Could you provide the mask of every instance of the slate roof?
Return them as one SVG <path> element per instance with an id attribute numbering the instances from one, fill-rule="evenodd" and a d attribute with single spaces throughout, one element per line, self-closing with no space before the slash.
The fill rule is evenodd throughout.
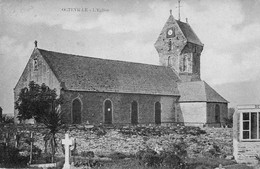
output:
<path id="1" fill-rule="evenodd" d="M 178 83 L 178 88 L 181 96 L 179 100 L 179 102 L 215 102 L 224 103 L 228 103 L 228 101 L 226 100 L 212 88 L 204 81 L 193 81 L 195 82 L 190 82 Z"/>
<path id="2" fill-rule="evenodd" d="M 180 28 L 186 38 L 188 42 L 193 43 L 198 45 L 203 46 L 202 42 L 200 40 L 192 29 L 188 23 L 185 23 L 178 20 L 176 20 L 176 21 Z"/>
<path id="3" fill-rule="evenodd" d="M 149 94 L 162 95 L 174 95 L 179 96 L 177 84 L 179 78 L 172 69 L 162 66 L 128 62 L 111 60 L 102 59 L 75 55 L 55 52 L 41 49 L 38 49 L 41 54 L 57 77 L 59 81 L 65 83 L 65 89 L 69 90 L 84 91 L 110 92 L 129 93 Z"/>

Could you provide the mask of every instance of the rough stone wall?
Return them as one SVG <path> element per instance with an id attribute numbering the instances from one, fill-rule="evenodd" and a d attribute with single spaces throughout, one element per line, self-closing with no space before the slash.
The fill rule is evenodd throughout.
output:
<path id="1" fill-rule="evenodd" d="M 225 124 L 224 118 L 227 118 L 228 116 L 228 107 L 227 103 L 207 103 L 207 123 L 209 126 L 213 126 L 218 127 Z M 215 118 L 215 109 L 216 105 L 219 105 L 220 107 L 220 124 L 218 123 L 216 123 Z"/>
<path id="2" fill-rule="evenodd" d="M 131 103 L 135 100 L 138 104 L 138 123 L 155 123 L 155 113 L 154 115 L 155 108 L 155 103 L 160 101 L 162 110 L 161 117 L 162 121 L 168 122 L 169 121 L 174 121 L 174 113 L 175 107 L 174 107 L 177 97 L 156 96 L 152 95 L 125 94 L 113 93 L 107 93 L 87 92 L 65 91 L 61 91 L 66 101 L 66 104 L 62 105 L 61 109 L 64 113 L 64 119 L 67 123 L 71 123 L 72 107 L 72 103 L 74 99 L 79 98 L 83 104 L 81 115 L 82 123 L 86 123 L 87 121 L 92 124 L 98 124 L 104 122 L 104 102 L 108 99 L 112 101 L 112 123 L 131 123 Z"/>
<path id="3" fill-rule="evenodd" d="M 14 101 L 16 101 L 17 100 L 21 89 L 25 87 L 28 87 L 29 82 L 32 81 L 33 81 L 40 85 L 43 83 L 44 83 L 52 89 L 56 88 L 57 89 L 57 93 L 59 96 L 60 92 L 60 84 L 58 80 L 50 68 L 37 49 L 35 49 L 32 54 L 20 78 L 17 84 L 14 89 Z M 38 62 L 38 69 L 36 70 L 34 70 L 33 63 L 35 58 L 37 58 Z M 18 111 L 16 110 L 14 110 L 14 114 L 17 118 Z M 16 118 L 15 119 L 16 124 L 18 121 L 18 119 Z"/>
<path id="4" fill-rule="evenodd" d="M 189 125 L 204 124 L 207 122 L 206 119 L 206 112 L 207 107 L 206 102 L 185 102 L 183 103 L 179 103 L 178 116 L 177 115 L 178 121 L 179 122 L 185 122 L 185 124 Z"/>

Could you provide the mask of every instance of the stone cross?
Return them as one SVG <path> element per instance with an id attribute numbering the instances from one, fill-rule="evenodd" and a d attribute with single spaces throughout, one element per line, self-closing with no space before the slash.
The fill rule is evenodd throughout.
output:
<path id="1" fill-rule="evenodd" d="M 73 139 L 71 138 L 69 138 L 69 134 L 67 132 L 65 135 L 65 139 L 62 139 L 62 144 L 64 144 L 65 150 L 65 162 L 63 168 L 64 169 L 70 169 L 70 165 L 69 161 L 70 157 L 70 146 L 72 145 Z"/>

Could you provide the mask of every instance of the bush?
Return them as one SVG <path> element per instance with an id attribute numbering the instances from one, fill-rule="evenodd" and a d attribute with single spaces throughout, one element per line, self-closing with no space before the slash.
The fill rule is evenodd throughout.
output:
<path id="1" fill-rule="evenodd" d="M 170 167 L 176 169 L 181 169 L 185 168 L 186 164 L 181 158 L 174 153 L 167 152 L 163 152 L 165 153 L 162 153 L 162 165 L 165 166 Z"/>
<path id="2" fill-rule="evenodd" d="M 146 149 L 148 150 L 141 150 L 136 153 L 136 157 L 138 160 L 140 165 L 151 166 L 160 166 L 161 162 L 162 162 L 161 160 L 161 156 L 155 152 L 155 151 L 151 149 Z"/>
<path id="3" fill-rule="evenodd" d="M 206 134 L 206 131 L 201 129 L 200 127 L 186 126 L 181 126 L 181 127 L 176 129 L 176 132 L 179 134 L 189 134 L 195 136 L 201 135 L 202 134 Z"/>
<path id="4" fill-rule="evenodd" d="M 103 136 L 107 134 L 105 133 L 107 133 L 105 128 L 102 126 L 95 126 L 90 130 L 93 132 L 98 136 Z"/>
<path id="5" fill-rule="evenodd" d="M 19 153 L 19 149 L 12 146 L 7 145 L 7 146 L 3 144 L 0 144 L 0 163 L 10 165 L 25 165 L 29 162 L 29 158 L 27 157 L 21 156 Z"/>
<path id="6" fill-rule="evenodd" d="M 93 158 L 94 156 L 94 152 L 92 151 L 82 151 L 81 154 L 82 158 L 83 157 Z"/>

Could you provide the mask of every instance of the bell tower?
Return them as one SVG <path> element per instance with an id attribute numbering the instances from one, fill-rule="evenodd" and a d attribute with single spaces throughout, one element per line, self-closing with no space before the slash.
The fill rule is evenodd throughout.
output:
<path id="1" fill-rule="evenodd" d="M 180 20 L 175 20 L 172 14 L 172 10 L 170 10 L 170 15 L 161 32 L 157 40 L 154 45 L 159 55 L 159 59 L 160 65 L 169 67 L 173 69 L 180 77 L 183 82 L 192 81 L 200 81 L 200 56 L 203 49 L 203 45 L 188 23 L 181 22 Z"/>

